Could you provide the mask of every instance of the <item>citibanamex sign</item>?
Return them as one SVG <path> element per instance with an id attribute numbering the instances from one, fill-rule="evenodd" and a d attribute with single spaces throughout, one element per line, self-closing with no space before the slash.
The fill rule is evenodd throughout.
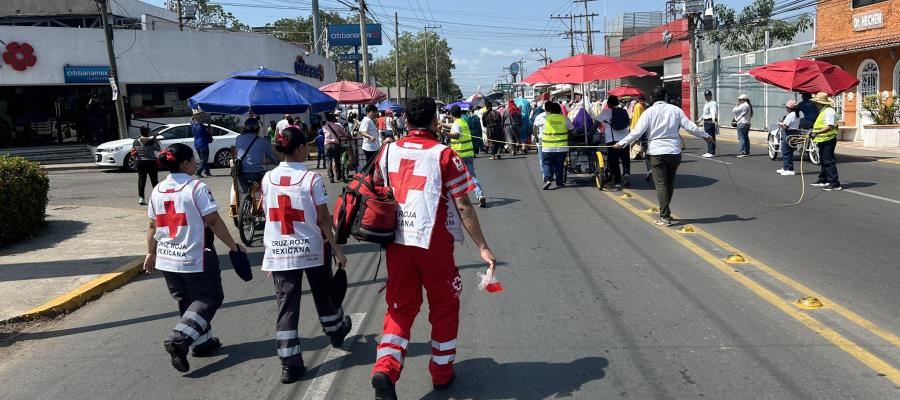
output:
<path id="1" fill-rule="evenodd" d="M 5 46 L 5 50 L 2 55 L 4 63 L 10 65 L 15 71 L 25 71 L 27 68 L 35 65 L 37 58 L 34 54 L 34 49 L 30 44 L 26 43 L 10 42 Z"/>
<path id="2" fill-rule="evenodd" d="M 324 65 L 320 64 L 318 66 L 307 64 L 302 55 L 297 55 L 294 65 L 294 70 L 295 74 L 308 77 L 315 78 L 321 81 L 324 81 Z"/>

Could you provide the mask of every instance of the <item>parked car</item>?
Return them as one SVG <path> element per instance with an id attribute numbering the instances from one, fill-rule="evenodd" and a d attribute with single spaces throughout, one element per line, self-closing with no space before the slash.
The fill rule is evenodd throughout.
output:
<path id="1" fill-rule="evenodd" d="M 95 164 L 99 166 L 116 167 L 128 170 L 135 170 L 135 159 L 131 154 L 134 138 L 106 142 L 98 146 L 95 155 Z M 213 141 L 210 145 L 210 162 L 215 165 L 225 167 L 231 158 L 231 146 L 234 146 L 239 133 L 230 130 L 216 125 L 212 125 L 212 131 Z M 174 143 L 182 143 L 194 148 L 194 140 L 189 122 L 181 124 L 169 124 L 160 126 L 151 131 L 151 136 L 156 136 L 160 142 L 161 147 L 165 148 Z"/>

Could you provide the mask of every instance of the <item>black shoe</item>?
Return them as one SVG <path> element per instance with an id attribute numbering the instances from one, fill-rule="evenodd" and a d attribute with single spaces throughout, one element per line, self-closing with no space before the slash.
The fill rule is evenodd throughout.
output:
<path id="1" fill-rule="evenodd" d="M 352 321 L 349 316 L 344 316 L 341 329 L 336 331 L 330 335 L 330 340 L 333 347 L 337 348 L 341 347 L 346 337 L 352 329 Z"/>
<path id="2" fill-rule="evenodd" d="M 561 182 L 556 184 L 556 187 L 561 188 L 561 187 L 565 187 L 567 185 L 563 182 Z"/>
<path id="3" fill-rule="evenodd" d="M 630 178 L 630 174 L 624 174 L 623 177 L 623 186 L 626 188 L 630 188 L 631 186 Z"/>
<path id="4" fill-rule="evenodd" d="M 386 374 L 382 372 L 378 372 L 373 375 L 371 380 L 372 386 L 375 390 L 375 400 L 397 400 L 397 396 L 394 384 Z"/>
<path id="5" fill-rule="evenodd" d="M 821 190 L 826 191 L 838 191 L 842 190 L 842 186 L 838 184 L 838 185 L 831 184 L 831 185 L 826 186 Z"/>
<path id="6" fill-rule="evenodd" d="M 288 384 L 293 383 L 300 379 L 306 370 L 305 366 L 294 367 L 285 365 L 282 366 L 281 381 L 284 384 Z"/>
<path id="7" fill-rule="evenodd" d="M 448 381 L 442 384 L 433 384 L 433 389 L 436 391 L 443 391 L 449 388 L 452 383 L 454 382 L 456 377 L 454 372 L 454 376 L 453 374 Z"/>
<path id="8" fill-rule="evenodd" d="M 478 201 L 480 208 L 485 208 L 487 203 L 486 202 L 486 197 L 482 196 L 481 195 L 478 199 Z"/>
<path id="9" fill-rule="evenodd" d="M 190 368 L 187 358 L 187 349 L 177 345 L 168 340 L 164 341 L 164 349 L 170 354 L 172 366 L 179 372 L 187 372 Z"/>
<path id="10" fill-rule="evenodd" d="M 214 337 L 201 344 L 193 347 L 192 352 L 193 357 L 205 357 L 210 355 L 216 350 L 222 346 L 220 340 Z"/>
<path id="11" fill-rule="evenodd" d="M 549 190 L 549 187 L 550 189 L 552 183 L 549 181 L 545 181 L 542 187 L 543 190 Z"/>

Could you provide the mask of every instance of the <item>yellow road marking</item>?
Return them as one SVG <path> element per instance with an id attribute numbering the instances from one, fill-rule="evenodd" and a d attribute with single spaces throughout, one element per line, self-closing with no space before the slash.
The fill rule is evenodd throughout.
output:
<path id="1" fill-rule="evenodd" d="M 819 299 L 835 312 L 900 349 L 900 337 L 878 326 L 852 311 L 845 308 L 833 300 L 787 276 L 760 260 L 753 257 L 700 228 L 695 226 L 695 234 L 704 237 L 728 253 L 739 254 L 743 255 L 747 262 L 763 272 L 801 294 L 815 297 Z M 649 205 L 655 204 L 639 195 L 633 193 L 633 198 Z"/>
<path id="2" fill-rule="evenodd" d="M 661 231 L 686 248 L 699 256 L 723 273 L 747 288 L 758 296 L 801 323 L 811 330 L 861 362 L 880 375 L 884 376 L 895 385 L 900 385 L 900 371 L 891 365 L 829 327 L 825 325 L 748 277 L 736 271 L 730 266 L 710 253 L 671 229 L 658 227 Z M 609 192 L 605 192 L 607 196 L 635 215 L 647 222 L 652 223 L 654 219 L 623 199 L 621 199 Z M 647 202 L 636 194 L 634 198 L 639 198 L 643 202 Z"/>

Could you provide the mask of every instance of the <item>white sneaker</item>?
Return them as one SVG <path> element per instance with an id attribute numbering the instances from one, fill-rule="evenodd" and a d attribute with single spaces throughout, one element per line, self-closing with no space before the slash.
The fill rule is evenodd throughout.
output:
<path id="1" fill-rule="evenodd" d="M 781 176 L 792 176 L 796 175 L 795 171 L 789 170 L 788 170 L 780 173 Z"/>
<path id="2" fill-rule="evenodd" d="M 740 158 L 748 157 L 749 155 L 744 154 L 740 154 L 735 157 Z"/>
<path id="3" fill-rule="evenodd" d="M 822 187 L 829 186 L 829 184 L 828 183 L 820 182 L 815 182 L 817 183 L 812 183 L 811 186 L 816 187 Z"/>
<path id="4" fill-rule="evenodd" d="M 702 155 L 702 157 L 707 158 L 715 157 L 714 156 L 714 155 L 710 153 L 706 153 Z"/>
<path id="5" fill-rule="evenodd" d="M 775 172 L 778 174 L 782 174 L 786 171 L 782 168 L 780 168 Z"/>

